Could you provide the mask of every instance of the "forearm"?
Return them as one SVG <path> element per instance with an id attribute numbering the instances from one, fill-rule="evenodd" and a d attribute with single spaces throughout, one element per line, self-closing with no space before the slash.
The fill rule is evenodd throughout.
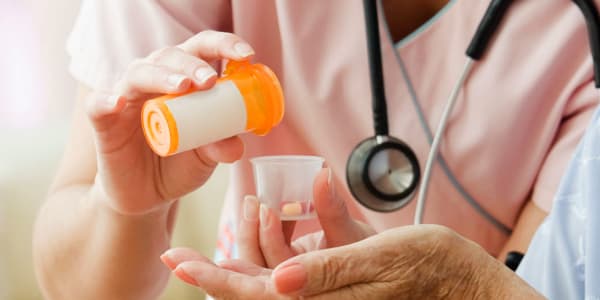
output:
<path id="1" fill-rule="evenodd" d="M 168 270 L 160 263 L 159 255 L 168 248 L 170 237 L 169 212 L 168 208 L 147 215 L 133 216 L 119 215 L 96 199 L 91 185 L 82 185 L 62 188 L 49 197 L 39 214 L 34 236 L 34 257 L 37 276 L 47 298 L 55 299 L 150 299 L 158 296 L 166 284 L 168 277 Z"/>

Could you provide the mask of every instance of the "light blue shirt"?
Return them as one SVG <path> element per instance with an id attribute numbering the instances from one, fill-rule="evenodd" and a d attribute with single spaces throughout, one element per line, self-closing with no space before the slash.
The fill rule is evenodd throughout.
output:
<path id="1" fill-rule="evenodd" d="M 551 212 L 536 233 L 526 254 L 517 271 L 520 276 L 545 296 L 551 299 L 600 299 L 600 110 L 596 110 L 591 123 L 577 149 L 575 154 L 559 187 Z"/>

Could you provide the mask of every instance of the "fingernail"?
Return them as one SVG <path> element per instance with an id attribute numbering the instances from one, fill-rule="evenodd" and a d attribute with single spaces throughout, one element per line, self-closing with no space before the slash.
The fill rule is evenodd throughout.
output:
<path id="1" fill-rule="evenodd" d="M 213 70 L 209 68 L 201 67 L 202 68 L 198 68 L 195 72 L 194 75 L 198 81 L 203 82 L 205 82 L 212 78 L 217 76 L 217 73 Z"/>
<path id="2" fill-rule="evenodd" d="M 335 196 L 335 186 L 333 182 L 333 173 L 331 168 L 328 168 L 328 187 L 330 195 L 333 199 Z"/>
<path id="3" fill-rule="evenodd" d="M 270 227 L 270 223 L 272 218 L 270 216 L 269 209 L 266 205 L 262 204 L 260 206 L 260 223 L 262 228 L 265 229 L 269 228 Z"/>
<path id="4" fill-rule="evenodd" d="M 168 255 L 167 253 L 163 253 L 160 257 L 161 261 L 171 270 L 175 269 L 177 266 L 173 261 Z"/>
<path id="5" fill-rule="evenodd" d="M 121 97 L 118 95 L 113 95 L 111 96 L 110 96 L 106 99 L 108 104 L 112 107 L 114 107 L 118 104 Z"/>
<path id="6" fill-rule="evenodd" d="M 174 88 L 176 88 L 180 87 L 183 82 L 186 78 L 186 77 L 180 74 L 172 74 L 167 77 L 167 83 Z"/>
<path id="7" fill-rule="evenodd" d="M 254 54 L 254 50 L 246 43 L 242 42 L 238 42 L 234 45 L 234 49 L 238 55 L 242 57 L 246 57 L 250 56 Z"/>
<path id="8" fill-rule="evenodd" d="M 259 208 L 259 204 L 257 200 L 254 196 L 246 196 L 244 199 L 244 216 L 245 220 L 250 221 L 254 221 L 258 220 Z"/>
<path id="9" fill-rule="evenodd" d="M 190 276 L 182 266 L 179 266 L 173 271 L 176 276 L 187 283 L 192 285 L 197 286 L 198 284 L 192 276 Z"/>
<path id="10" fill-rule="evenodd" d="M 277 290 L 281 293 L 290 293 L 298 291 L 302 289 L 305 285 L 307 283 L 308 275 L 305 269 L 301 264 L 297 263 L 292 263 L 276 269 L 273 273 L 273 279 Z"/>

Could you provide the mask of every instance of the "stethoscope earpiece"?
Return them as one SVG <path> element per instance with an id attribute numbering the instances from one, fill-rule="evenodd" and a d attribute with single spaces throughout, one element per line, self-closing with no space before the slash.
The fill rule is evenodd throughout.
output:
<path id="1" fill-rule="evenodd" d="M 416 156 L 409 146 L 400 140 L 389 136 L 374 136 L 364 140 L 353 150 L 347 163 L 346 172 L 348 185 L 353 196 L 364 206 L 370 209 L 381 212 L 388 212 L 397 210 L 408 204 L 415 194 L 420 178 L 420 167 Z"/>

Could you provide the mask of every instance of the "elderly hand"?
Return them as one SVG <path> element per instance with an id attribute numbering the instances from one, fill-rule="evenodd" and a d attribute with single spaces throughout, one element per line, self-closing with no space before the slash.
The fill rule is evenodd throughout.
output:
<path id="1" fill-rule="evenodd" d="M 305 253 L 287 260 L 272 270 L 239 260 L 233 260 L 214 264 L 207 259 L 185 249 L 172 249 L 167 252 L 169 259 L 168 264 L 180 278 L 203 289 L 216 298 L 225 299 L 292 299 L 301 297 L 305 299 L 442 299 L 544 299 L 507 268 L 474 243 L 462 238 L 451 230 L 435 225 L 421 225 L 392 229 L 356 243 L 340 247 Z"/>
<path id="2" fill-rule="evenodd" d="M 316 177 L 314 187 L 314 206 L 322 231 L 306 235 L 290 243 L 296 221 L 281 221 L 275 213 L 265 205 L 260 205 L 255 196 L 249 196 L 244 199 L 244 209 L 243 218 L 240 222 L 236 236 L 241 259 L 263 267 L 273 268 L 283 261 L 299 254 L 315 250 L 346 245 L 364 239 L 376 233 L 369 225 L 354 220 L 350 215 L 343 200 L 335 197 L 334 188 L 331 175 L 331 170 L 327 168 L 322 170 Z"/>

